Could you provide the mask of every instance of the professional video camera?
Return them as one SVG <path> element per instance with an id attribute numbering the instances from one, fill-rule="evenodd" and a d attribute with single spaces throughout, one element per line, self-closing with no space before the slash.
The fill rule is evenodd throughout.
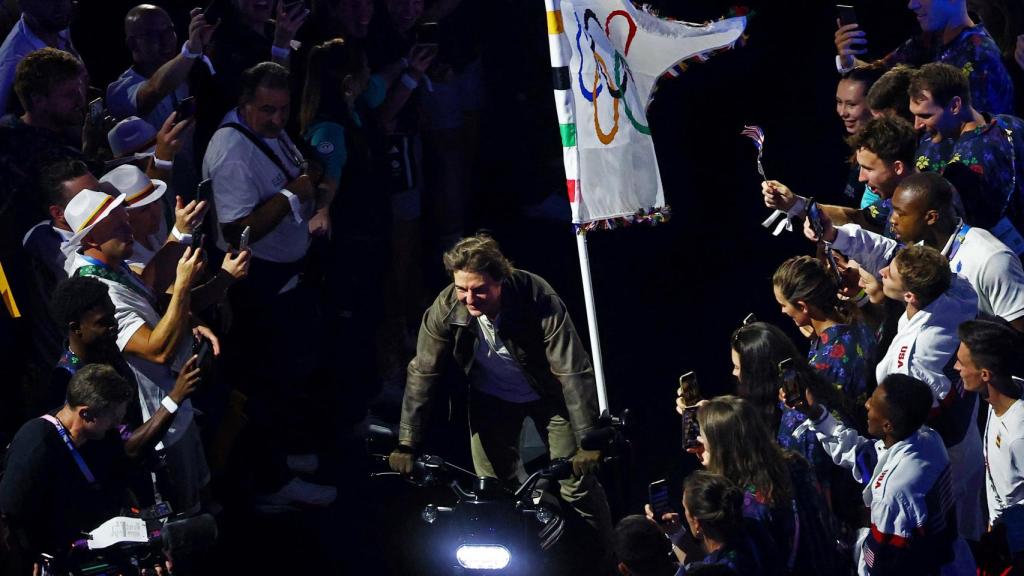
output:
<path id="1" fill-rule="evenodd" d="M 141 511 L 132 510 L 129 515 L 111 518 L 89 533 L 88 536 L 73 543 L 67 563 L 55 563 L 51 556 L 43 555 L 42 562 L 43 574 L 86 576 L 137 576 L 143 570 L 170 561 L 186 559 L 195 553 L 209 548 L 216 540 L 218 531 L 215 519 L 209 514 L 176 518 L 171 515 L 171 509 L 165 502 Z"/>

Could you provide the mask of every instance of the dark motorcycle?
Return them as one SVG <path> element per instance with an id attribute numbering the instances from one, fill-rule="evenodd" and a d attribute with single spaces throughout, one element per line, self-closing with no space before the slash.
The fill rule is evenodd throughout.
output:
<path id="1" fill-rule="evenodd" d="M 549 488 L 557 491 L 557 481 L 571 477 L 572 465 L 568 459 L 556 459 L 532 474 L 513 492 L 493 478 L 480 477 L 437 456 L 423 455 L 416 459 L 413 472 L 404 479 L 419 488 L 444 486 L 450 489 L 454 500 L 443 504 L 428 503 L 420 513 L 421 519 L 431 527 L 430 531 L 442 544 L 434 549 L 442 555 L 441 561 L 452 574 L 486 574 L 517 575 L 555 573 L 559 555 L 556 549 L 565 531 L 565 522 L 558 497 Z M 394 472 L 378 472 L 371 477 L 402 476 Z M 387 455 L 375 454 L 374 458 L 386 464 Z"/>

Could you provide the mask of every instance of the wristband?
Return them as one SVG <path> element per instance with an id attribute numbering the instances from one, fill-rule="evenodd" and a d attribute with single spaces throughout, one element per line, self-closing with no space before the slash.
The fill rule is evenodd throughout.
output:
<path id="1" fill-rule="evenodd" d="M 407 73 L 403 73 L 400 78 L 400 81 L 405 87 L 411 91 L 416 89 L 419 85 L 419 82 Z"/>
<path id="2" fill-rule="evenodd" d="M 178 410 L 179 406 L 170 396 L 166 396 L 161 400 L 161 404 L 170 414 L 174 414 Z"/>
<path id="3" fill-rule="evenodd" d="M 185 233 L 180 231 L 175 225 L 171 230 L 171 234 L 175 239 L 178 242 L 185 245 L 191 245 L 193 240 L 193 235 L 190 233 Z"/>
<path id="4" fill-rule="evenodd" d="M 291 51 L 289 48 L 284 48 L 276 46 L 272 46 L 271 49 L 272 58 L 279 59 L 286 59 L 290 57 Z"/>
<path id="5" fill-rule="evenodd" d="M 291 210 L 296 223 L 301 223 L 303 220 L 301 216 L 302 212 L 301 201 L 294 193 L 286 189 L 283 189 L 279 192 L 288 199 Z"/>
<path id="6" fill-rule="evenodd" d="M 396 446 L 395 451 L 400 453 L 407 454 L 414 454 L 416 450 L 406 445 L 400 444 Z"/>
<path id="7" fill-rule="evenodd" d="M 154 165 L 157 169 L 166 170 L 171 170 L 173 167 L 173 160 L 164 160 L 159 158 L 154 155 L 153 160 Z"/>
<path id="8" fill-rule="evenodd" d="M 186 41 L 183 45 L 181 51 L 181 55 L 185 58 L 191 60 L 198 59 L 203 55 L 202 51 L 195 53 L 191 52 L 188 48 L 189 41 Z"/>
<path id="9" fill-rule="evenodd" d="M 839 74 L 845 74 L 853 70 L 856 66 L 856 59 L 854 59 L 854 64 L 848 67 L 844 67 L 842 63 L 842 57 L 837 54 L 835 62 L 836 68 Z"/>

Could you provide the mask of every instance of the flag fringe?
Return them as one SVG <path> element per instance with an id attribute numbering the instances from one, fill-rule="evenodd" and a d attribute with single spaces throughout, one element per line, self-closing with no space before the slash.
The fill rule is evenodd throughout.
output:
<path id="1" fill-rule="evenodd" d="M 668 222 L 671 217 L 671 207 L 667 205 L 662 207 L 653 207 L 642 209 L 631 215 L 597 220 L 585 223 L 573 223 L 574 230 L 578 235 L 593 231 L 612 230 L 637 225 L 646 225 L 655 226 Z"/>

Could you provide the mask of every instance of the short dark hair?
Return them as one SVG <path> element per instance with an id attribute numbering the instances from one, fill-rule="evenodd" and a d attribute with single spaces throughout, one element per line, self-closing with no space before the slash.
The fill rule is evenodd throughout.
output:
<path id="1" fill-rule="evenodd" d="M 444 266 L 449 273 L 454 273 L 458 271 L 473 273 L 486 273 L 493 279 L 500 282 L 510 276 L 513 270 L 512 263 L 503 255 L 497 242 L 489 235 L 482 233 L 462 239 L 443 255 Z"/>
<path id="2" fill-rule="evenodd" d="M 1005 395 L 1015 398 L 1021 398 L 1024 393 L 1019 386 L 1012 384 L 1011 376 L 1024 377 L 1024 360 L 1024 335 L 1008 325 L 996 321 L 986 320 L 969 320 L 958 326 L 958 335 L 961 342 L 968 350 L 974 364 L 979 368 L 989 370 L 994 376 L 992 383 Z"/>
<path id="3" fill-rule="evenodd" d="M 924 90 L 930 92 L 932 100 L 939 106 L 944 107 L 950 103 L 954 97 L 959 97 L 964 106 L 971 106 L 970 84 L 967 76 L 964 71 L 949 64 L 938 62 L 933 62 L 922 66 L 912 73 L 909 89 L 909 96 L 917 102 L 925 99 Z"/>
<path id="4" fill-rule="evenodd" d="M 901 181 L 897 188 L 903 191 L 909 192 L 924 199 L 928 209 L 938 211 L 942 213 L 953 209 L 954 186 L 938 172 L 923 172 L 910 175 Z"/>
<path id="5" fill-rule="evenodd" d="M 893 436 L 898 439 L 903 439 L 909 436 L 926 422 L 932 407 L 934 397 L 931 388 L 919 379 L 903 374 L 891 374 L 884 379 L 880 385 L 883 389 L 888 410 L 888 417 L 893 427 Z"/>
<path id="6" fill-rule="evenodd" d="M 60 282 L 51 296 L 50 305 L 53 317 L 59 326 L 62 332 L 66 334 L 70 323 L 80 321 L 84 313 L 110 300 L 107 286 L 101 281 L 91 277 L 75 276 Z"/>
<path id="7" fill-rule="evenodd" d="M 39 188 L 48 205 L 56 205 L 62 208 L 66 207 L 67 203 L 64 197 L 65 188 L 64 183 L 68 181 L 85 175 L 90 172 L 88 166 L 80 160 L 66 157 L 61 157 L 48 162 L 44 163 L 39 171 Z"/>
<path id="8" fill-rule="evenodd" d="M 862 148 L 871 152 L 887 163 L 892 163 L 898 160 L 904 163 L 908 169 L 914 165 L 918 143 L 918 136 L 912 124 L 897 116 L 885 115 L 869 119 L 860 131 L 848 137 L 847 142 L 851 149 L 855 151 Z"/>
<path id="9" fill-rule="evenodd" d="M 876 112 L 891 110 L 898 116 L 911 121 L 913 116 L 909 109 L 909 96 L 908 92 L 913 71 L 911 67 L 904 65 L 897 65 L 883 74 L 871 87 L 867 94 L 866 99 L 869 109 Z"/>
<path id="10" fill-rule="evenodd" d="M 78 407 L 85 406 L 97 413 L 106 413 L 118 405 L 130 401 L 134 393 L 132 386 L 111 366 L 104 364 L 93 363 L 80 368 L 72 377 L 68 385 L 66 404 L 71 407 Z"/>
<path id="11" fill-rule="evenodd" d="M 922 306 L 926 306 L 935 300 L 951 287 L 952 275 L 947 258 L 934 248 L 921 245 L 910 245 L 899 250 L 893 260 L 893 264 L 897 266 L 905 290 L 914 294 Z"/>
<path id="12" fill-rule="evenodd" d="M 290 91 L 289 69 L 270 61 L 260 63 L 247 69 L 242 73 L 240 81 L 240 92 L 239 103 L 244 104 L 253 98 L 258 88 L 262 87 L 272 89 Z"/>
<path id="13" fill-rule="evenodd" d="M 50 47 L 46 47 L 30 53 L 17 64 L 15 76 L 14 90 L 24 110 L 32 111 L 32 96 L 48 94 L 54 85 L 79 76 L 84 72 L 84 67 L 81 62 L 70 53 Z"/>
<path id="14" fill-rule="evenodd" d="M 653 521 L 642 515 L 630 515 L 621 519 L 614 529 L 614 547 L 617 559 L 628 567 L 631 572 L 638 575 L 657 574 L 667 566 L 671 565 L 672 557 L 671 543 L 659 526 Z"/>
<path id="15" fill-rule="evenodd" d="M 743 519 L 742 509 L 743 503 L 743 493 L 733 482 L 724 476 L 701 470 L 693 472 L 685 481 L 683 499 L 686 509 L 693 518 L 701 522 L 702 529 L 708 537 L 718 541 L 727 541 L 741 531 Z"/>

